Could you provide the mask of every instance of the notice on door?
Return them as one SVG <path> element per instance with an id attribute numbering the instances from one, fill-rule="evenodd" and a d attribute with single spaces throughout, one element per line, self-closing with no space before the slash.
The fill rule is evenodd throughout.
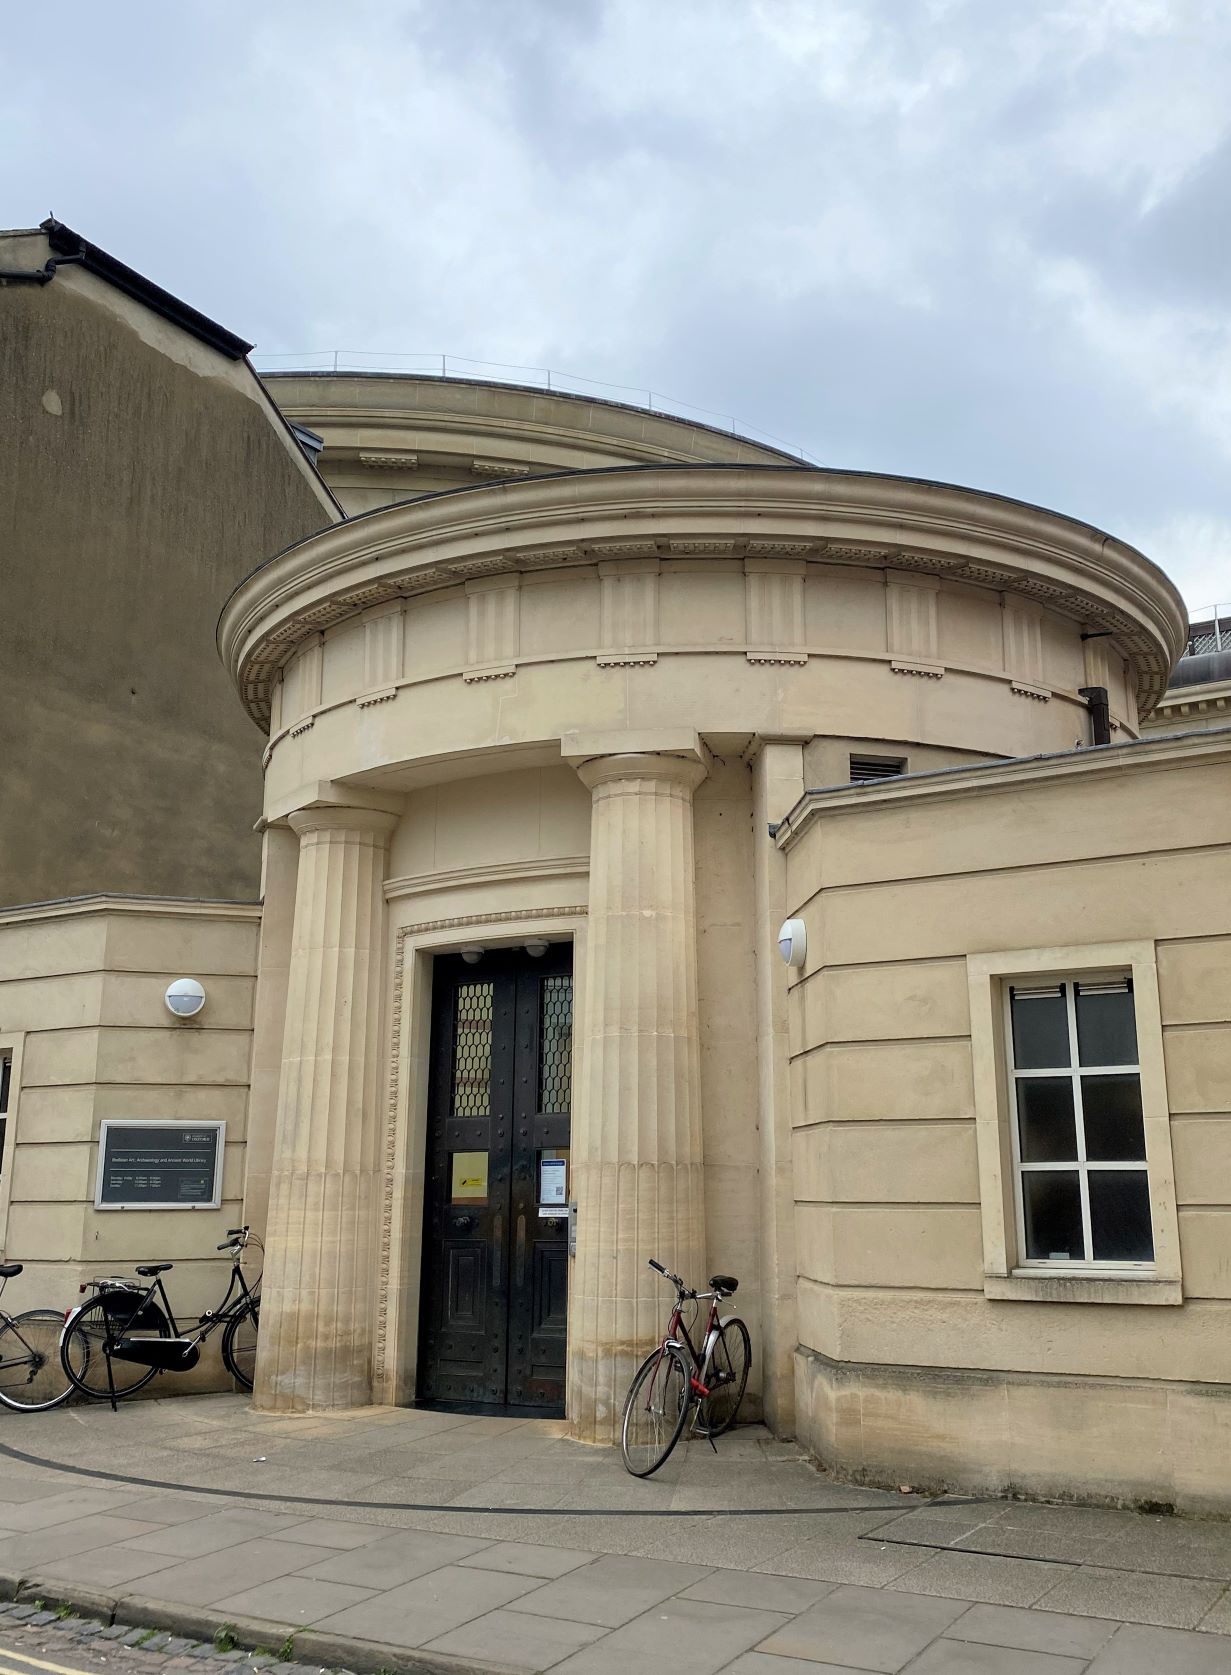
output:
<path id="1" fill-rule="evenodd" d="M 488 1194 L 488 1151 L 471 1151 L 452 1153 L 451 1196 L 453 1202 L 486 1201 Z"/>
<path id="2" fill-rule="evenodd" d="M 148 1121 L 125 1122 L 105 1120 L 101 1126 L 95 1206 L 99 1209 L 214 1209 L 220 1206 L 225 1123 L 218 1121 L 191 1124 Z"/>
<path id="3" fill-rule="evenodd" d="M 541 1157 L 539 1167 L 540 1180 L 539 1205 L 541 1209 L 562 1214 L 567 1204 L 567 1160 L 563 1158 Z"/>

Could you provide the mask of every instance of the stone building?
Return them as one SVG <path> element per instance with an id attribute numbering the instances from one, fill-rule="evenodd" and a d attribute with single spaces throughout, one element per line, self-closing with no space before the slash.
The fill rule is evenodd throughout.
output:
<path id="1" fill-rule="evenodd" d="M 218 661 L 214 633 L 219 599 L 265 556 L 342 515 L 245 357 L 250 345 L 61 224 L 0 234 L 0 564 L 4 586 L 4 653 L 0 661 L 4 780 L 0 809 L 0 1247 L 28 1270 L 6 1293 L 6 1304 L 67 1306 L 85 1274 L 166 1255 L 180 1259 L 178 1300 L 214 1302 L 214 1243 L 189 1216 L 95 1211 L 98 1142 L 104 1121 L 226 1121 L 225 1207 L 207 1219 L 233 1225 L 242 1205 L 246 1094 L 260 895 L 259 744 Z M 177 1026 L 162 1000 L 168 982 L 188 970 L 208 975 L 213 1003 L 191 1026 Z"/>
<path id="2" fill-rule="evenodd" d="M 460 380 L 343 375 L 270 377 L 266 385 L 288 419 L 322 439 L 318 470 L 349 516 L 270 548 L 219 603 L 218 644 L 264 768 L 262 887 L 244 1112 L 243 1211 L 268 1241 L 256 1401 L 288 1412 L 415 1400 L 559 1413 L 587 1440 L 609 1441 L 634 1361 L 659 1331 L 667 1299 L 648 1256 L 695 1277 L 734 1272 L 756 1356 L 749 1408 L 851 1477 L 1218 1507 L 1231 1503 L 1231 1477 L 1216 1442 L 1230 1418 L 1231 1186 L 1228 774 L 1231 745 L 1212 676 L 1167 692 L 1188 628 L 1176 589 L 1141 553 L 1086 524 L 996 496 L 915 480 L 815 469 L 739 437 L 609 402 Z M 37 1150 L 55 1108 L 22 1088 L 16 1147 Z M 227 1207 L 175 1223 L 205 1250 Z M 776 946 L 785 919 L 803 922 L 790 968 Z"/>

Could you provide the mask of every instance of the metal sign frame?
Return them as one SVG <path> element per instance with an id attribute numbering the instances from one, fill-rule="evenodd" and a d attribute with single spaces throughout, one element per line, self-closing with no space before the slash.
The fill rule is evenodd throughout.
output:
<path id="1" fill-rule="evenodd" d="M 213 1119 L 192 1122 L 172 1119 L 117 1119 L 102 1119 L 100 1127 L 94 1206 L 99 1211 L 184 1210 L 218 1210 L 222 1202 L 222 1183 L 225 1154 L 226 1120 Z M 212 1130 L 217 1134 L 212 1191 L 208 1200 L 184 1201 L 180 1200 L 123 1202 L 104 1201 L 103 1190 L 107 1161 L 109 1132 L 113 1129 Z"/>

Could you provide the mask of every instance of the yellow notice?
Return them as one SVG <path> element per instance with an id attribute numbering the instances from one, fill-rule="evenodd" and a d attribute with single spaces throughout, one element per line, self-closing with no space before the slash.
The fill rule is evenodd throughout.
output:
<path id="1" fill-rule="evenodd" d="M 453 1202 L 471 1200 L 486 1200 L 488 1193 L 488 1153 L 484 1151 L 452 1153 L 452 1198 Z"/>

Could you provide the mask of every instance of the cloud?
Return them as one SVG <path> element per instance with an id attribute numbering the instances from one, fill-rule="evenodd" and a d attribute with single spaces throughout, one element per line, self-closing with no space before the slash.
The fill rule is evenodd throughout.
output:
<path id="1" fill-rule="evenodd" d="M 665 393 L 793 440 L 827 462 L 950 478 L 1053 505 L 1157 549 L 1193 600 L 1231 591 L 1231 309 L 1226 288 L 1231 167 L 1231 11 L 1219 0 L 998 0 L 594 0 L 270 0 L 183 8 L 136 0 L 120 12 L 70 0 L 53 9 L 20 8 L 6 23 L 6 97 L 0 120 L 12 223 L 36 221 L 48 208 L 274 354 L 339 349 L 390 355 L 432 351 L 563 370 Z"/>

